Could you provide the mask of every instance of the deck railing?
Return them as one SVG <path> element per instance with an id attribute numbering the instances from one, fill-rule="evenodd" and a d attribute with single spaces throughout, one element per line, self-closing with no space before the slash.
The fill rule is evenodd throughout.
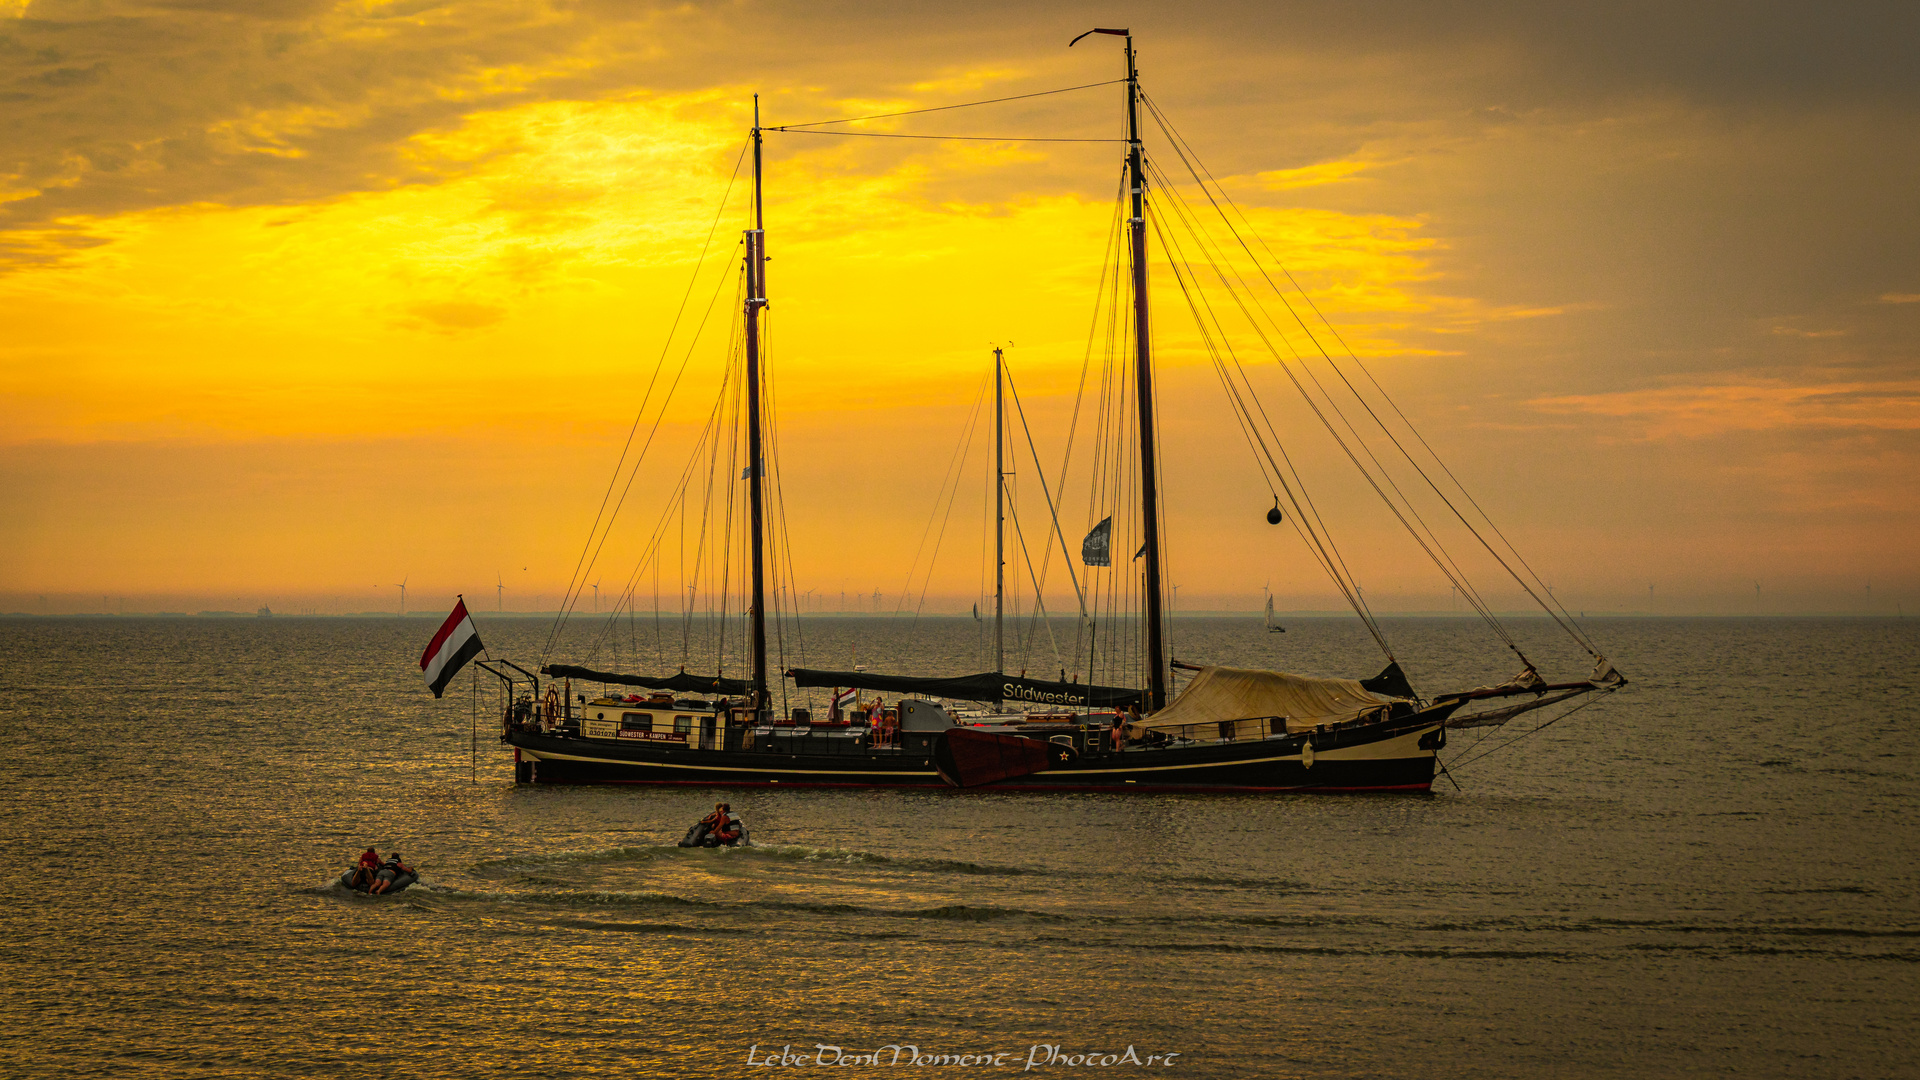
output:
<path id="1" fill-rule="evenodd" d="M 1161 733 L 1176 742 L 1227 742 L 1268 738 L 1287 734 L 1287 718 L 1275 716 L 1182 725 L 1170 727 L 1150 726 L 1151 731 Z"/>

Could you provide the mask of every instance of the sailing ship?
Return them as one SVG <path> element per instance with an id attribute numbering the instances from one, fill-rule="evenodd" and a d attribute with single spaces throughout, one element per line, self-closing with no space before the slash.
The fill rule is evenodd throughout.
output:
<path id="1" fill-rule="evenodd" d="M 1509 637 L 1526 668 L 1504 683 L 1426 697 L 1417 694 L 1338 559 L 1320 560 L 1386 653 L 1386 667 L 1370 678 L 1319 678 L 1267 670 L 1176 662 L 1166 646 L 1163 536 L 1148 286 L 1149 172 L 1141 131 L 1143 93 L 1130 31 L 1088 31 L 1126 39 L 1125 245 L 1129 279 L 1130 386 L 1137 504 L 1141 670 L 1129 686 L 1009 675 L 1004 655 L 1004 534 L 997 528 L 993 669 L 955 677 L 793 667 L 782 673 L 798 688 L 834 688 L 836 708 L 818 719 L 807 708 L 775 711 L 767 642 L 767 459 L 764 437 L 762 313 L 766 307 L 767 238 L 761 194 L 764 135 L 756 99 L 749 141 L 752 159 L 752 227 L 744 231 L 742 339 L 746 480 L 748 670 L 740 677 L 700 674 L 644 675 L 548 661 L 535 672 L 507 661 L 481 661 L 507 689 L 502 739 L 513 748 L 519 782 L 962 788 L 1000 790 L 1417 792 L 1430 789 L 1450 728 L 1499 724 L 1531 710 L 1625 685 L 1625 679 L 1591 646 L 1596 669 L 1589 679 L 1548 684 Z M 996 518 L 1005 516 L 1001 352 L 995 349 Z M 901 696 L 895 709 L 839 711 L 841 687 Z M 1325 552 L 1329 538 L 1274 466 L 1309 546 Z M 1105 565 L 1111 516 L 1088 536 L 1089 565 Z M 1268 594 L 1267 628 L 1282 633 Z M 984 717 L 955 704 L 989 705 Z M 1569 621 L 1561 623 L 1584 645 L 1589 641 Z M 1278 491 L 1269 523 L 1282 519 Z M 1176 694 L 1175 672 L 1189 676 Z"/>
<path id="2" fill-rule="evenodd" d="M 1275 616 L 1274 601 L 1270 591 L 1268 590 L 1265 601 L 1265 630 L 1270 633 L 1286 633 L 1285 627 L 1277 622 Z"/>

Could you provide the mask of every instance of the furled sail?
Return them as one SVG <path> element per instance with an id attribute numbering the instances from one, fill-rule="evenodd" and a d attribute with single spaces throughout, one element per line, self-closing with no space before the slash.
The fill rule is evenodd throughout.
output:
<path id="1" fill-rule="evenodd" d="M 1307 730 L 1322 725 L 1350 721 L 1403 699 L 1371 691 L 1358 680 L 1312 678 L 1269 671 L 1208 666 L 1202 667 L 1178 698 L 1166 708 L 1142 721 L 1146 729 L 1163 730 L 1257 718 L 1285 718 L 1289 731 Z"/>
<path id="2" fill-rule="evenodd" d="M 1034 680 L 991 672 L 951 677 L 911 677 L 862 672 L 793 668 L 787 672 L 798 687 L 850 687 L 881 692 L 976 701 L 1013 701 L 1070 707 L 1117 708 L 1142 702 L 1142 692 L 1136 689 L 1064 682 Z"/>
<path id="3" fill-rule="evenodd" d="M 683 670 L 665 678 L 605 672 L 573 665 L 552 664 L 541 668 L 541 673 L 554 678 L 570 678 L 609 684 L 636 686 L 652 689 L 691 693 L 741 695 L 749 692 L 751 682 L 741 679 L 692 675 Z"/>

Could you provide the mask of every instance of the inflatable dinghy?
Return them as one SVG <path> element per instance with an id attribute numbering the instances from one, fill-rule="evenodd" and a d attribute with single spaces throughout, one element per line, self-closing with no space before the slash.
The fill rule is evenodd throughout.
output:
<path id="1" fill-rule="evenodd" d="M 704 847 L 710 848 L 724 846 L 732 847 L 748 843 L 748 830 L 743 821 L 735 817 L 733 824 L 739 833 L 733 840 L 724 840 L 712 834 L 711 826 L 704 820 L 696 823 L 678 844 L 681 848 Z"/>
<path id="2" fill-rule="evenodd" d="M 400 893 L 419 880 L 418 875 L 410 873 L 401 873 L 394 877 L 393 882 L 381 895 L 388 896 Z M 367 894 L 371 891 L 365 879 L 357 886 L 354 882 L 355 870 L 351 868 L 341 874 L 338 880 L 340 886 L 356 893 Z"/>

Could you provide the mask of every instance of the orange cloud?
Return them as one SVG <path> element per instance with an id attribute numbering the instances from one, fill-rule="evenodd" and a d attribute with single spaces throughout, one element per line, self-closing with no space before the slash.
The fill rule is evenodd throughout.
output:
<path id="1" fill-rule="evenodd" d="M 1334 160 L 1291 169 L 1265 171 L 1256 174 L 1255 179 L 1268 190 L 1279 191 L 1349 182 L 1357 178 L 1363 172 L 1377 167 L 1382 163 L 1356 160 Z"/>
<path id="2" fill-rule="evenodd" d="M 1852 429 L 1898 431 L 1920 430 L 1920 380 L 1860 381 L 1797 385 L 1778 379 L 1754 379 L 1735 382 L 1684 384 L 1592 395 L 1542 396 L 1527 403 L 1542 412 L 1619 418 L 1636 423 L 1645 439 L 1703 438 L 1730 433 L 1786 429 Z"/>

